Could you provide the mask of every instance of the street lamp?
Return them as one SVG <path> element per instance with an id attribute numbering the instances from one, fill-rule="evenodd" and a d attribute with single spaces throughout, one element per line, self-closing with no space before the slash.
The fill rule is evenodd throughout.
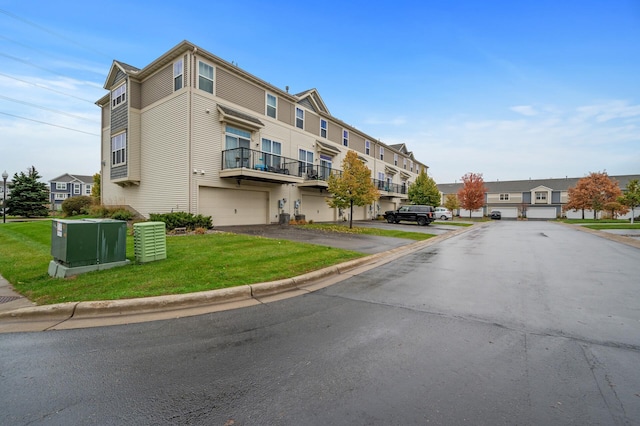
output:
<path id="1" fill-rule="evenodd" d="M 3 223 L 6 223 L 6 183 L 8 176 L 8 174 L 5 169 L 2 175 L 3 181 Z"/>

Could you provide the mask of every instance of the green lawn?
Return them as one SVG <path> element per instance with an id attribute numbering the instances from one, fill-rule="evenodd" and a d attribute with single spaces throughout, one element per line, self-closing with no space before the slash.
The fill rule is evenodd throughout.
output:
<path id="1" fill-rule="evenodd" d="M 628 220 L 626 224 L 600 224 L 586 225 L 583 227 L 597 230 L 621 229 L 640 229 L 640 223 L 631 224 Z"/>
<path id="2" fill-rule="evenodd" d="M 608 223 L 621 224 L 630 224 L 629 220 L 621 219 L 562 219 L 561 221 L 565 223 L 572 224 L 586 224 L 597 223 L 604 224 Z"/>
<path id="3" fill-rule="evenodd" d="M 379 236 L 401 238 L 419 241 L 428 239 L 434 237 L 434 234 L 429 234 L 417 232 L 394 230 L 389 230 L 376 228 L 362 227 L 357 227 L 349 228 L 348 224 L 343 225 L 339 224 L 308 224 L 304 225 L 297 225 L 305 228 L 314 229 L 319 229 L 331 232 L 349 233 Z"/>
<path id="4" fill-rule="evenodd" d="M 180 294 L 275 280 L 294 276 L 363 256 L 362 253 L 303 243 L 224 233 L 167 237 L 167 259 L 143 264 L 135 264 L 134 259 L 133 236 L 127 236 L 127 258 L 133 262 L 127 266 L 92 272 L 64 279 L 50 277 L 47 272 L 50 260 L 51 220 L 33 222 L 13 222 L 0 225 L 0 272 L 19 292 L 38 304 L 48 304 L 73 301 L 108 300 L 171 294 Z"/>

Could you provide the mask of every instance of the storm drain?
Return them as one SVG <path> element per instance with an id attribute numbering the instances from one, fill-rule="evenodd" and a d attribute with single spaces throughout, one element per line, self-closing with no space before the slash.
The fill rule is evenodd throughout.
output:
<path id="1" fill-rule="evenodd" d="M 0 296 L 0 304 L 7 303 L 21 298 L 22 297 L 16 296 Z"/>

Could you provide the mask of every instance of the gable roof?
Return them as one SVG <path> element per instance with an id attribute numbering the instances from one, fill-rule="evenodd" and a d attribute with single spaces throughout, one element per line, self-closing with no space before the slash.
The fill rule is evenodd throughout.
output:
<path id="1" fill-rule="evenodd" d="M 57 177 L 49 181 L 50 183 L 57 182 L 74 183 L 93 184 L 93 176 L 81 175 L 73 175 L 68 173 Z"/>
<path id="2" fill-rule="evenodd" d="M 307 100 L 313 105 L 315 110 L 322 113 L 330 115 L 330 113 L 326 105 L 322 99 L 317 89 L 313 88 L 302 92 L 295 95 L 300 100 L 297 102 L 302 102 L 303 100 Z"/>

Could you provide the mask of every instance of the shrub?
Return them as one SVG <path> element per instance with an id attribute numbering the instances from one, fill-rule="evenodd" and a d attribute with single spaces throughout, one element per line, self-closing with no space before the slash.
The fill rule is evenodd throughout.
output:
<path id="1" fill-rule="evenodd" d="M 93 198 L 89 196 L 84 196 L 76 196 L 70 197 L 64 200 L 61 206 L 63 213 L 67 216 L 81 215 L 89 214 L 93 203 Z"/>
<path id="2" fill-rule="evenodd" d="M 205 234 L 207 230 L 205 228 L 201 227 L 196 227 L 194 231 L 195 234 L 200 235 Z"/>
<path id="3" fill-rule="evenodd" d="M 204 216 L 200 214 L 194 216 L 192 213 L 182 212 L 173 212 L 171 213 L 157 214 L 151 213 L 149 216 L 151 221 L 160 221 L 166 223 L 166 229 L 170 231 L 174 229 L 183 227 L 192 231 L 197 228 L 209 229 L 213 228 L 211 216 Z"/>
<path id="4" fill-rule="evenodd" d="M 127 221 L 131 220 L 134 216 L 131 212 L 125 209 L 119 209 L 112 213 L 110 217 L 113 219 Z"/>

